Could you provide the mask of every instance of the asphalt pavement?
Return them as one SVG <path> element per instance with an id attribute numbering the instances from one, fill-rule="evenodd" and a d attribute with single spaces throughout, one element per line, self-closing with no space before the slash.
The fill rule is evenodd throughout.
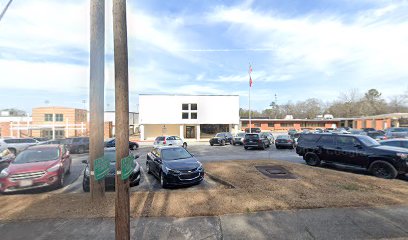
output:
<path id="1" fill-rule="evenodd" d="M 153 217 L 131 219 L 130 228 L 131 239 L 257 239 L 390 239 L 408 239 L 408 207 L 402 206 L 398 207 L 374 208 L 343 208 L 321 209 L 310 209 L 286 211 L 272 211 L 244 214 L 235 214 L 219 216 L 203 217 L 177 218 L 163 217 L 159 218 Z M 78 240 L 99 239 L 114 239 L 114 219 L 54 219 L 46 220 L 7 222 L 0 223 L 1 240 L 22 239 L 38 240 L 49 239 L 69 240 L 74 239 Z"/>

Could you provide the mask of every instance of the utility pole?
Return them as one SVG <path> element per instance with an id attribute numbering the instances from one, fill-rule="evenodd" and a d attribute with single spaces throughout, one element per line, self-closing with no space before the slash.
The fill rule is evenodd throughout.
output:
<path id="1" fill-rule="evenodd" d="M 115 210 L 115 240 L 126 240 L 130 239 L 130 225 L 129 180 L 121 180 L 122 169 L 121 160 L 129 155 L 129 101 L 128 78 L 128 59 L 127 36 L 126 7 L 126 0 L 113 0 L 113 21 L 114 43 L 115 82 L 115 120 L 116 150 L 116 165 L 115 186 L 116 193 Z"/>
<path id="2" fill-rule="evenodd" d="M 92 201 L 96 202 L 105 197 L 105 186 L 104 179 L 97 181 L 94 176 L 95 164 L 96 159 L 103 157 L 104 153 L 104 71 L 104 38 L 105 34 L 104 30 L 105 26 L 105 0 L 91 0 L 90 5 L 91 10 L 90 15 L 91 19 L 90 50 L 90 109 L 90 144 L 89 148 L 90 164 L 90 188 Z"/>

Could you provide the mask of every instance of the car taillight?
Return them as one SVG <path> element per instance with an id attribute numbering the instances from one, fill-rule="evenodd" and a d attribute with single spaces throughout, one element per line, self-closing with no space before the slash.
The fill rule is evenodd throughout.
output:
<path id="1" fill-rule="evenodd" d="M 163 144 L 166 145 L 166 140 L 165 141 L 164 139 Z"/>

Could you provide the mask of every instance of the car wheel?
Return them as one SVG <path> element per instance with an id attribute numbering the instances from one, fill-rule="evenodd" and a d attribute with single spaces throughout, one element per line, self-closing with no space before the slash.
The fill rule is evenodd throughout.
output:
<path id="1" fill-rule="evenodd" d="M 9 148 L 8 150 L 14 155 L 16 155 L 17 152 L 15 148 Z"/>
<path id="2" fill-rule="evenodd" d="M 148 174 L 149 174 L 153 173 L 151 171 L 149 162 L 146 162 L 146 170 Z"/>
<path id="3" fill-rule="evenodd" d="M 84 180 L 82 186 L 83 184 L 83 191 L 86 192 L 90 192 L 90 188 L 89 184 L 85 184 Z"/>
<path id="4" fill-rule="evenodd" d="M 132 150 L 137 150 L 138 147 L 135 143 L 132 147 Z"/>
<path id="5" fill-rule="evenodd" d="M 209 144 L 212 146 L 215 144 L 211 143 Z"/>
<path id="6" fill-rule="evenodd" d="M 62 173 L 59 178 L 58 181 L 58 187 L 61 188 L 64 186 L 65 176 L 65 175 L 66 174 Z"/>
<path id="7" fill-rule="evenodd" d="M 70 164 L 68 169 L 66 173 L 66 174 L 70 174 L 71 172 L 71 164 Z"/>
<path id="8" fill-rule="evenodd" d="M 166 188 L 167 187 L 167 183 L 165 178 L 164 177 L 162 172 L 160 175 L 160 184 L 162 188 Z"/>
<path id="9" fill-rule="evenodd" d="M 247 150 L 249 148 L 246 146 L 244 146 L 244 149 Z"/>
<path id="10" fill-rule="evenodd" d="M 182 146 L 184 149 L 187 149 L 187 143 L 185 141 Z"/>
<path id="11" fill-rule="evenodd" d="M 307 153 L 305 156 L 305 160 L 308 165 L 313 166 L 319 166 L 321 164 L 321 160 L 320 159 L 316 154 L 312 153 Z"/>
<path id="12" fill-rule="evenodd" d="M 226 141 L 222 140 L 220 145 L 223 146 L 225 146 L 225 142 Z"/>
<path id="13" fill-rule="evenodd" d="M 79 147 L 78 150 L 79 155 L 80 154 L 84 153 L 84 148 L 83 147 Z"/>
<path id="14" fill-rule="evenodd" d="M 389 163 L 385 161 L 374 161 L 370 166 L 369 170 L 371 174 L 377 177 L 387 179 L 395 179 L 398 174 L 398 173 L 394 166 Z"/>

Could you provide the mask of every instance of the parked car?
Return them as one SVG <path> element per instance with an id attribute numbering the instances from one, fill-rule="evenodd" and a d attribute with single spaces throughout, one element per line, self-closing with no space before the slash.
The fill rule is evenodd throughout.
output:
<path id="1" fill-rule="evenodd" d="M 377 141 L 367 136 L 363 135 L 325 134 L 315 134 L 311 135 L 302 135 L 299 140 L 296 150 L 297 154 L 303 157 L 307 164 L 313 166 L 318 166 L 322 161 L 332 163 L 337 163 L 346 165 L 350 165 L 367 169 L 372 175 L 382 178 L 392 179 L 401 174 L 406 174 L 408 171 L 407 160 L 408 162 L 408 150 L 401 148 L 380 145 Z"/>
<path id="2" fill-rule="evenodd" d="M 110 147 L 115 147 L 115 138 L 107 140 L 104 144 L 105 144 L 105 147 L 112 148 Z M 129 149 L 131 150 L 135 150 L 139 148 L 139 144 L 136 142 L 129 141 Z"/>
<path id="3" fill-rule="evenodd" d="M 297 133 L 295 134 L 290 136 L 293 141 L 294 141 L 294 145 L 297 146 L 297 142 L 301 134 L 304 134 L 302 133 Z"/>
<path id="4" fill-rule="evenodd" d="M 70 173 L 72 160 L 70 154 L 63 145 L 41 145 L 37 146 L 32 146 L 18 154 L 8 167 L 2 170 L 0 174 L 0 192 L 11 192 L 30 189 L 47 187 L 51 186 L 60 187 L 64 186 L 65 175 Z"/>
<path id="5" fill-rule="evenodd" d="M 277 149 L 286 148 L 292 148 L 292 150 L 295 146 L 295 141 L 291 136 L 287 135 L 278 135 L 275 141 L 275 146 Z M 312 135 L 310 134 L 299 134 L 302 135 Z"/>
<path id="6" fill-rule="evenodd" d="M 386 130 L 386 134 L 387 138 L 408 138 L 408 128 L 404 127 L 393 127 Z"/>
<path id="7" fill-rule="evenodd" d="M 348 131 L 350 131 L 350 134 L 357 135 L 367 135 L 367 132 L 363 131 L 364 130 L 353 129 Z"/>
<path id="8" fill-rule="evenodd" d="M 153 149 L 147 156 L 146 168 L 148 173 L 152 174 L 160 180 L 160 183 L 163 188 L 170 186 L 187 185 L 199 184 L 204 178 L 204 169 L 201 163 L 191 154 L 185 148 L 174 146 L 160 146 Z"/>
<path id="9" fill-rule="evenodd" d="M 367 132 L 372 132 L 377 130 L 374 128 L 363 128 L 360 130 L 364 130 L 362 131 L 369 133 Z"/>
<path id="10" fill-rule="evenodd" d="M 245 133 L 244 144 L 244 149 L 253 148 L 259 148 L 265 150 L 268 146 L 269 148 L 271 144 L 267 136 L 261 133 L 247 133 L 246 135 Z"/>
<path id="11" fill-rule="evenodd" d="M 65 141 L 65 143 L 72 153 L 77 153 L 81 154 L 89 150 L 89 137 L 74 137 L 72 138 L 67 138 Z"/>
<path id="12" fill-rule="evenodd" d="M 181 138 L 177 136 L 160 136 L 156 138 L 154 143 L 154 147 L 163 146 L 180 146 L 184 148 L 187 148 L 187 142 L 186 142 Z"/>
<path id="13" fill-rule="evenodd" d="M 316 128 L 314 131 L 314 133 L 323 133 L 324 131 L 324 130 L 320 128 Z"/>
<path id="14" fill-rule="evenodd" d="M 261 131 L 261 129 L 259 128 L 250 128 L 252 129 L 246 128 L 245 131 L 245 133 L 260 133 Z"/>
<path id="15" fill-rule="evenodd" d="M 334 133 L 346 134 L 350 134 L 350 132 L 344 128 L 337 128 L 332 131 Z"/>
<path id="16" fill-rule="evenodd" d="M 6 149 L 8 149 L 15 155 L 20 152 L 31 146 L 35 145 L 39 142 L 32 138 L 3 138 L 5 139 L 0 139 L 0 151 L 2 151 Z"/>
<path id="17" fill-rule="evenodd" d="M 110 188 L 114 188 L 115 186 L 116 164 L 116 149 L 112 148 L 108 149 L 104 149 L 104 158 L 108 158 L 110 163 L 109 168 L 109 172 L 104 179 L 105 183 L 105 188 L 109 189 Z M 136 160 L 140 156 L 135 154 L 134 159 L 135 157 L 133 171 L 129 177 L 130 188 L 131 187 L 139 185 L 140 181 L 140 165 Z M 89 162 L 88 160 L 84 160 L 81 162 L 87 164 L 84 172 L 82 185 L 84 193 L 85 192 L 89 192 L 90 190 L 90 169 Z"/>
<path id="18" fill-rule="evenodd" d="M 238 145 L 243 145 L 244 143 L 245 133 L 239 133 L 234 137 L 233 144 L 233 145 L 240 144 Z"/>
<path id="19" fill-rule="evenodd" d="M 275 143 L 275 139 L 272 133 L 270 132 L 261 132 L 261 134 L 264 138 L 265 135 L 266 137 L 269 141 L 269 144 L 267 145 L 271 145 Z"/>
<path id="20" fill-rule="evenodd" d="M 291 136 L 297 133 L 297 130 L 295 129 L 289 129 L 288 131 L 288 135 Z"/>
<path id="21" fill-rule="evenodd" d="M 389 139 L 380 141 L 378 142 L 382 145 L 388 146 L 399 147 L 400 147 L 408 149 L 408 139 Z"/>
<path id="22" fill-rule="evenodd" d="M 44 142 L 50 140 L 49 138 L 43 137 L 34 137 L 32 138 L 41 143 L 42 142 Z"/>
<path id="23" fill-rule="evenodd" d="M 373 131 L 375 132 L 367 132 L 367 136 L 368 136 L 378 141 L 379 141 L 387 139 L 386 135 L 385 137 L 385 134 L 382 133 L 377 131 Z"/>
<path id="24" fill-rule="evenodd" d="M 233 137 L 231 133 L 227 132 L 220 132 L 222 133 L 217 133 L 214 137 L 209 140 L 210 145 L 212 146 L 216 144 L 223 146 L 227 143 L 232 144 L 233 144 Z"/>

